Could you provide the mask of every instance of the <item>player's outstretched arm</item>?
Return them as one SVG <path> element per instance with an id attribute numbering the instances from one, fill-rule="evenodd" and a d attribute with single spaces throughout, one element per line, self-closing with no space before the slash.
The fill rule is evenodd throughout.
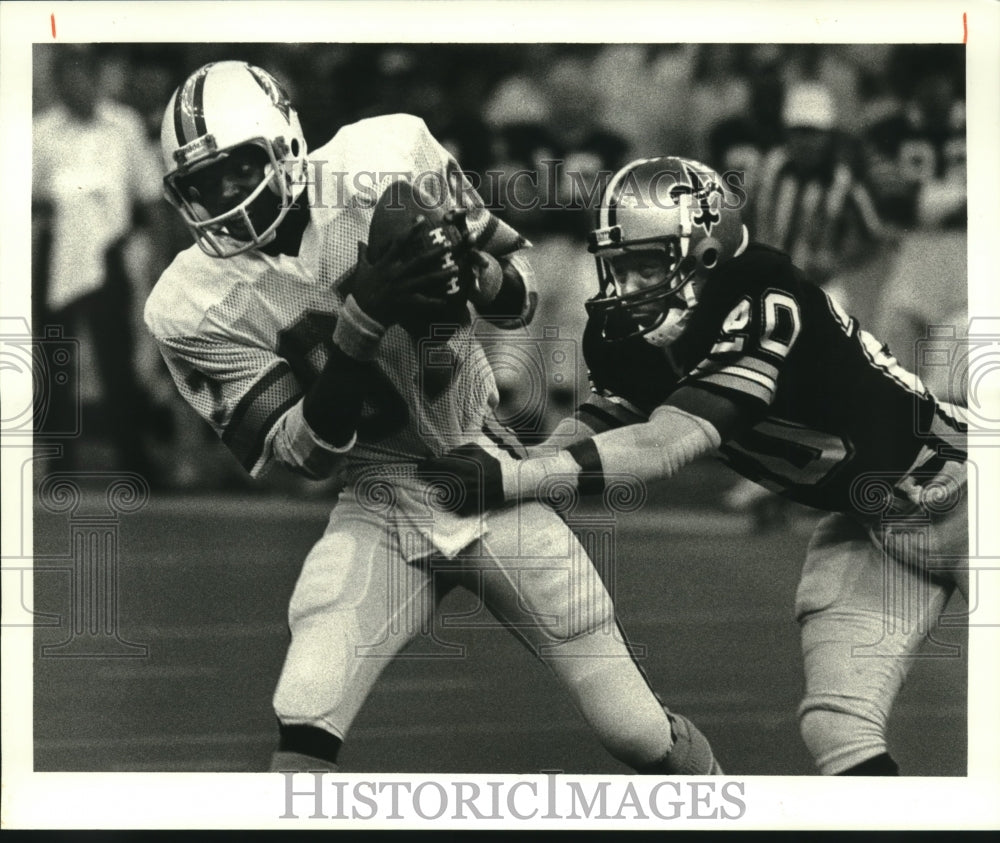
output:
<path id="1" fill-rule="evenodd" d="M 565 418 L 558 423 L 545 442 L 528 447 L 527 452 L 530 457 L 543 456 L 581 441 L 590 438 L 599 433 L 629 425 L 647 421 L 649 416 L 636 406 L 626 400 L 605 391 L 599 391 L 595 388 L 583 403 L 578 406 L 573 415 Z"/>
<path id="2" fill-rule="evenodd" d="M 689 388 L 674 393 L 680 403 L 694 403 L 714 420 L 683 409 L 672 395 L 670 402 L 655 409 L 647 421 L 600 433 L 549 455 L 517 460 L 505 454 L 491 454 L 474 444 L 463 445 L 438 458 L 425 461 L 418 468 L 418 473 L 437 483 L 445 475 L 462 490 L 462 495 L 452 496 L 456 510 L 463 514 L 473 514 L 519 500 L 537 498 L 548 483 L 557 478 L 561 484 L 569 482 L 585 494 L 603 491 L 605 473 L 630 476 L 644 482 L 669 478 L 685 465 L 719 445 L 741 421 L 743 414 L 738 406 L 719 396 L 712 395 L 706 400 Z"/>

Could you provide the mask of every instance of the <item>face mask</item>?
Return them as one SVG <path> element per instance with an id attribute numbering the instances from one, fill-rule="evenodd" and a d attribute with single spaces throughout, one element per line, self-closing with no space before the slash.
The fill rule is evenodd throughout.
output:
<path id="1" fill-rule="evenodd" d="M 663 347 L 676 341 L 683 333 L 690 321 L 698 302 L 698 297 L 702 284 L 701 278 L 694 278 L 675 293 L 675 300 L 680 299 L 678 306 L 670 308 L 659 325 L 644 335 L 645 341 L 656 347 Z"/>

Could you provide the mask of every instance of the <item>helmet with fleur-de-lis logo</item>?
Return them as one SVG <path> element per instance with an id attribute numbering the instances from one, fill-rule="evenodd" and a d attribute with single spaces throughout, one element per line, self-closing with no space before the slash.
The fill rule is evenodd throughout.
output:
<path id="1" fill-rule="evenodd" d="M 676 334 L 662 329 L 670 310 L 692 310 L 696 302 L 691 281 L 708 274 L 746 248 L 749 236 L 740 212 L 742 196 L 712 169 L 696 161 L 678 157 L 660 157 L 635 160 L 614 174 L 602 193 L 596 228 L 589 234 L 588 249 L 596 256 L 600 289 L 598 295 L 586 303 L 589 312 L 604 315 L 608 339 L 623 339 L 641 335 L 655 345 Z M 668 268 L 663 282 L 624 295 L 615 287 L 608 262 L 632 251 L 662 251 Z M 655 320 L 647 316 L 653 304 L 663 305 Z M 627 318 L 640 311 L 645 315 L 642 319 Z"/>

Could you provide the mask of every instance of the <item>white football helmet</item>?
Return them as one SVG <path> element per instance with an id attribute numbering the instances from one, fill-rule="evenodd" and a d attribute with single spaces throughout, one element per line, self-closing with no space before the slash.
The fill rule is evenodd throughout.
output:
<path id="1" fill-rule="evenodd" d="M 241 61 L 210 62 L 193 73 L 174 93 L 166 109 L 161 128 L 161 146 L 166 169 L 164 180 L 166 198 L 181 214 L 201 249 L 211 257 L 230 257 L 270 243 L 287 212 L 306 185 L 307 149 L 299 119 L 280 83 L 266 71 Z M 199 202 L 199 191 L 184 179 L 226 159 L 235 148 L 247 145 L 259 146 L 269 159 L 261 183 L 236 206 L 214 214 Z M 281 200 L 275 218 L 258 232 L 248 212 L 249 207 L 267 189 Z"/>
<path id="2" fill-rule="evenodd" d="M 749 238 L 740 213 L 740 198 L 715 171 L 698 162 L 674 156 L 635 160 L 618 171 L 604 188 L 598 212 L 598 227 L 589 235 L 589 251 L 595 255 L 601 292 L 585 304 L 592 317 L 603 318 L 602 335 L 609 340 L 622 340 L 640 336 L 657 347 L 673 342 L 683 331 L 697 303 L 701 283 L 713 270 L 745 249 Z M 632 251 L 663 250 L 669 267 L 666 279 L 655 285 L 624 295 L 617 289 L 606 261 Z M 651 320 L 648 316 L 652 304 L 660 306 L 657 316 Z"/>

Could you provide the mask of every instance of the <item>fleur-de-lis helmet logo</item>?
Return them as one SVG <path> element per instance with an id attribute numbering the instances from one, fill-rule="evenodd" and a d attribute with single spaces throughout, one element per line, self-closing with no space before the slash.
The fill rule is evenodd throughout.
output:
<path id="1" fill-rule="evenodd" d="M 714 196 L 723 197 L 723 190 L 714 178 L 709 180 L 706 185 L 703 181 L 697 170 L 691 167 L 685 162 L 683 166 L 683 176 L 688 181 L 675 183 L 670 189 L 669 195 L 673 201 L 678 202 L 681 195 L 690 195 L 698 208 L 691 216 L 692 223 L 703 228 L 707 235 L 711 234 L 712 228 L 720 222 L 721 214 L 712 207 Z"/>

